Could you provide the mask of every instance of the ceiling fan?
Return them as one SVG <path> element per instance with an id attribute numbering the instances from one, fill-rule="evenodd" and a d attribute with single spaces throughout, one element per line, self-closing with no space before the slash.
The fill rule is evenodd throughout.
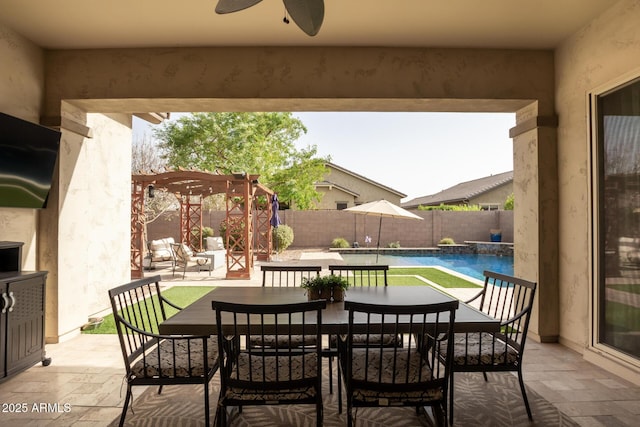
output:
<path id="1" fill-rule="evenodd" d="M 324 15 L 324 0 L 283 0 L 284 5 L 287 12 L 300 29 L 310 36 L 315 36 L 319 31 L 323 21 Z M 218 0 L 215 11 L 219 14 L 223 14 L 235 12 L 243 10 L 255 5 L 263 0 Z M 289 22 L 285 15 L 284 22 Z"/>

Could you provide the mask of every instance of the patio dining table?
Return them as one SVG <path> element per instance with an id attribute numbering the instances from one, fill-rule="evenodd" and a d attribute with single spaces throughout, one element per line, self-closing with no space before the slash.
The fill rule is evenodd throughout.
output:
<path id="1" fill-rule="evenodd" d="M 180 311 L 170 318 L 158 325 L 160 334 L 191 334 L 212 335 L 217 333 L 217 327 L 211 302 L 215 300 L 219 301 L 248 304 L 281 304 L 302 302 L 308 300 L 303 288 L 281 287 L 232 286 L 216 288 Z M 388 286 L 384 287 L 353 287 L 348 290 L 345 300 L 375 304 L 402 305 L 430 304 L 455 300 L 455 298 L 433 288 L 424 286 Z M 499 321 L 460 301 L 459 309 L 456 311 L 455 332 L 497 332 L 500 327 Z M 321 333 L 326 334 L 340 334 L 348 332 L 348 312 L 344 308 L 344 302 L 332 302 L 327 304 L 322 313 Z M 355 318 L 357 323 L 384 323 L 382 319 Z M 289 325 L 292 333 L 296 333 L 296 319 L 292 319 Z M 407 317 L 407 324 L 411 321 Z"/>

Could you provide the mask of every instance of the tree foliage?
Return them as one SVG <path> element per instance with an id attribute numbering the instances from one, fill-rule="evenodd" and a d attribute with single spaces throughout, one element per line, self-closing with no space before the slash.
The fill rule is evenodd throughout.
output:
<path id="1" fill-rule="evenodd" d="M 446 205 L 442 203 L 437 206 L 424 206 L 422 205 L 418 206 L 418 210 L 425 211 L 433 211 L 437 210 L 442 211 L 480 211 L 481 207 L 478 205 Z"/>
<path id="2" fill-rule="evenodd" d="M 132 173 L 136 174 L 142 172 L 150 173 L 164 170 L 165 166 L 165 162 L 162 151 L 153 140 L 144 135 L 142 138 L 137 138 L 132 141 Z M 150 223 L 156 220 L 163 212 L 177 207 L 177 201 L 175 195 L 167 192 L 161 189 L 154 189 L 154 198 L 149 198 L 149 192 L 146 188 L 144 193 L 145 201 L 145 222 Z"/>
<path id="3" fill-rule="evenodd" d="M 514 210 L 514 195 L 512 192 L 506 199 L 504 205 L 504 210 Z"/>
<path id="4" fill-rule="evenodd" d="M 259 181 L 277 193 L 281 202 L 302 209 L 310 208 L 321 197 L 315 189 L 314 183 L 322 179 L 326 172 L 325 164 L 329 159 L 317 157 L 317 148 L 313 146 L 298 150 L 294 143 L 306 130 L 302 122 L 290 113 L 273 112 L 261 113 L 194 113 L 180 117 L 177 121 L 166 122 L 154 133 L 165 153 L 169 166 L 214 171 L 224 174 L 243 172 L 260 175 Z"/>

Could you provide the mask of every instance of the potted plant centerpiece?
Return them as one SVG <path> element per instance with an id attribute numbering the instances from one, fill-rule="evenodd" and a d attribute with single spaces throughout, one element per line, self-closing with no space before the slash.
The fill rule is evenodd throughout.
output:
<path id="1" fill-rule="evenodd" d="M 325 299 L 330 302 L 333 294 L 333 301 L 343 301 L 344 297 L 344 292 L 349 286 L 346 280 L 338 276 L 333 275 L 321 276 L 308 278 L 304 278 L 302 282 L 301 287 L 307 290 L 308 300 Z"/>
<path id="2" fill-rule="evenodd" d="M 326 276 L 327 283 L 327 287 L 331 289 L 333 301 L 344 301 L 344 296 L 346 289 L 350 286 L 347 280 L 339 276 L 335 275 Z"/>

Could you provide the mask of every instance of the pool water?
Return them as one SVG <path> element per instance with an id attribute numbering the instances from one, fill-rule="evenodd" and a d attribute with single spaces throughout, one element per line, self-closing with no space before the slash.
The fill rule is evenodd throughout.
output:
<path id="1" fill-rule="evenodd" d="M 449 269 L 483 281 L 484 279 L 483 271 L 487 270 L 509 275 L 513 275 L 513 257 L 507 256 L 502 256 L 478 254 L 445 254 L 413 256 L 395 255 L 384 255 L 380 254 L 378 258 L 377 264 L 387 264 L 391 266 L 437 266 L 444 267 Z M 355 264 L 376 264 L 376 254 L 340 254 L 346 263 Z"/>

